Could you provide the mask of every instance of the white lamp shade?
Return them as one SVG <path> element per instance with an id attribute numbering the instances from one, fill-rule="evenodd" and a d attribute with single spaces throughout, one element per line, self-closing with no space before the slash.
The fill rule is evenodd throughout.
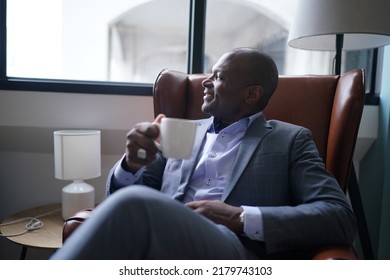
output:
<path id="1" fill-rule="evenodd" d="M 294 22 L 290 31 L 288 40 L 291 47 L 310 50 L 335 50 L 336 44 L 336 34 L 344 34 L 343 50 L 354 50 L 372 48 L 383 46 L 390 43 L 390 0 L 301 0 L 298 3 Z"/>
<path id="2" fill-rule="evenodd" d="M 54 132 L 54 145 L 55 167 L 55 176 L 57 179 L 70 180 L 84 180 L 99 177 L 101 174 L 101 139 L 100 131 L 96 130 L 63 130 Z"/>

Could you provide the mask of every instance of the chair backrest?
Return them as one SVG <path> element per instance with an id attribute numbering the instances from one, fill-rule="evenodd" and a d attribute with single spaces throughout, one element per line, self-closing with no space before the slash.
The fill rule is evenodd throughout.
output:
<path id="1" fill-rule="evenodd" d="M 364 71 L 360 68 L 339 76 L 325 75 L 291 76 L 281 76 L 276 90 L 264 112 L 266 119 L 277 119 L 306 127 L 312 131 L 314 141 L 327 168 L 337 179 L 344 192 L 346 191 L 354 151 L 365 99 Z M 155 115 L 162 113 L 169 117 L 192 119 L 210 117 L 201 111 L 201 105 L 203 101 L 203 89 L 201 82 L 208 74 L 187 74 L 171 70 L 163 70 L 157 78 L 153 88 L 154 108 Z"/>

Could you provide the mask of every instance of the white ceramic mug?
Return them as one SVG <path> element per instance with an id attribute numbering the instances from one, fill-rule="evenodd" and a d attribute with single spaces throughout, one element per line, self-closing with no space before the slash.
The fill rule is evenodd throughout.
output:
<path id="1" fill-rule="evenodd" d="M 159 124 L 160 132 L 160 141 L 159 148 L 162 152 L 164 157 L 168 158 L 181 159 L 189 159 L 192 153 L 197 125 L 197 121 L 183 119 L 173 118 L 166 118 L 161 119 L 161 123 Z"/>

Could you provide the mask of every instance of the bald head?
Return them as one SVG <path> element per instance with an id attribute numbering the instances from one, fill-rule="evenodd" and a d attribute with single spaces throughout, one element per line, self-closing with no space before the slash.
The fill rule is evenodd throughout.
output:
<path id="1" fill-rule="evenodd" d="M 261 110 L 263 110 L 277 87 L 278 81 L 278 71 L 275 63 L 269 55 L 251 48 L 237 48 L 225 54 L 221 57 L 231 62 L 230 64 L 232 68 L 235 68 L 240 75 L 240 77 L 246 85 L 260 85 L 263 90 L 263 95 L 259 104 Z"/>

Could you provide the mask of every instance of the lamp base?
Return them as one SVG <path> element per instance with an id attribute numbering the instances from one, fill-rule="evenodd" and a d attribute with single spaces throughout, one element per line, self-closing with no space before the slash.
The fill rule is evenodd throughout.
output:
<path id="1" fill-rule="evenodd" d="M 88 208 L 93 208 L 95 205 L 95 191 L 94 187 L 88 184 L 81 180 L 75 180 L 70 184 L 66 186 L 62 189 L 62 217 L 65 221 L 67 219 L 79 211 Z"/>

